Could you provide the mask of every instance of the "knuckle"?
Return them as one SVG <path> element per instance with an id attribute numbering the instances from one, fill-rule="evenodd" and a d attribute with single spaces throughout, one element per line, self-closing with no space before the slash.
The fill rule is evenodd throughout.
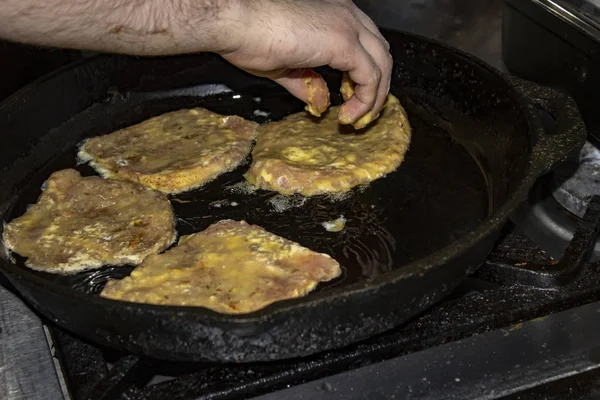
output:
<path id="1" fill-rule="evenodd" d="M 345 67 L 350 66 L 352 63 L 353 57 L 355 52 L 354 50 L 354 46 L 353 46 L 348 43 L 346 43 L 337 48 L 338 55 L 337 59 L 338 58 Z"/>
<path id="2" fill-rule="evenodd" d="M 349 30 L 356 31 L 356 25 L 358 20 L 356 14 L 348 7 L 343 6 L 337 8 L 336 12 L 336 16 L 345 23 Z"/>
<path id="3" fill-rule="evenodd" d="M 354 14 L 349 6 L 345 4 L 341 4 L 337 11 L 339 16 L 340 15 L 346 19 L 350 20 L 354 19 L 355 15 Z"/>
<path id="4" fill-rule="evenodd" d="M 372 72 L 371 76 L 369 80 L 369 85 L 374 85 L 379 83 L 381 79 L 382 74 L 380 69 L 379 68 L 375 68 Z"/>
<path id="5" fill-rule="evenodd" d="M 358 39 L 358 32 L 350 21 L 346 19 L 342 16 L 338 15 L 332 23 L 332 25 L 337 33 L 341 38 L 343 42 L 350 43 L 355 43 Z"/>
<path id="6" fill-rule="evenodd" d="M 388 70 L 391 70 L 393 67 L 394 61 L 393 57 L 389 52 L 386 56 L 386 66 Z"/>
<path id="7" fill-rule="evenodd" d="M 366 91 L 370 93 L 369 99 L 371 96 L 375 97 L 376 95 L 376 89 L 379 85 L 380 79 L 380 73 L 375 71 L 372 71 L 368 78 L 362 86 L 364 87 Z"/>

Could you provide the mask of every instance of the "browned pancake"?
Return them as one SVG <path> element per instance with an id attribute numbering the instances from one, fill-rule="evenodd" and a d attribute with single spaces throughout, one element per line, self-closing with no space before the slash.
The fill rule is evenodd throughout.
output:
<path id="1" fill-rule="evenodd" d="M 364 129 L 356 131 L 351 127 L 340 125 L 337 116 L 339 107 L 332 107 L 320 118 L 315 118 L 304 112 L 293 114 L 281 121 L 269 123 L 260 127 L 256 146 L 252 152 L 253 161 L 246 177 L 249 182 L 261 188 L 287 194 L 299 193 L 306 196 L 346 191 L 358 185 L 373 181 L 396 169 L 403 161 L 405 153 L 408 149 L 411 137 L 411 128 L 404 110 L 397 98 L 389 94 L 387 102 L 379 117 Z"/>
<path id="2" fill-rule="evenodd" d="M 327 255 L 317 253 L 269 232 L 258 226 L 236 221 L 227 220 L 212 225 L 203 232 L 183 237 L 177 246 L 162 254 L 149 257 L 127 277 L 121 280 L 109 281 L 101 293 L 102 297 L 141 303 L 186 306 L 200 306 L 224 313 L 246 313 L 258 310 L 276 301 L 303 296 L 315 288 L 319 282 L 331 280 L 339 275 L 341 271 L 338 263 Z"/>
<path id="3" fill-rule="evenodd" d="M 237 116 L 223 116 L 201 108 L 194 108 L 167 113 L 108 135 L 92 138 L 84 143 L 78 154 L 81 161 L 88 162 L 104 177 L 135 181 L 165 193 L 178 193 L 199 187 L 223 173 L 235 168 L 245 159 L 250 152 L 256 132 L 256 124 Z"/>
<path id="4" fill-rule="evenodd" d="M 47 181 L 47 186 L 36 204 L 27 210 L 25 214 L 5 225 L 3 235 L 4 243 L 7 249 L 27 258 L 26 265 L 34 269 L 57 273 L 71 273 L 108 265 L 140 264 L 146 256 L 162 251 L 175 241 L 175 222 L 171 206 L 166 195 L 136 183 L 103 179 L 99 177 L 81 177 L 77 171 L 69 169 L 53 173 Z"/>

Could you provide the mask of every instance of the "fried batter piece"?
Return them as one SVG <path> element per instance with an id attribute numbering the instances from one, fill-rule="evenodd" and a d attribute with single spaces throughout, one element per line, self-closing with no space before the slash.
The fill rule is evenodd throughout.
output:
<path id="1" fill-rule="evenodd" d="M 68 169 L 53 173 L 47 181 L 47 186 L 36 204 L 27 210 L 25 214 L 4 226 L 3 239 L 7 249 L 27 258 L 26 265 L 30 268 L 47 272 L 68 274 L 109 265 L 140 264 L 146 256 L 165 250 L 176 238 L 174 213 L 166 195 L 136 183 L 103 179 L 99 177 L 82 177 L 76 170 Z"/>
<path id="2" fill-rule="evenodd" d="M 342 81 L 340 91 L 342 95 L 344 101 L 348 101 L 355 93 L 355 83 L 352 81 L 347 72 L 343 72 Z M 360 118 L 351 125 L 357 130 L 363 129 L 379 117 L 379 113 L 375 115 L 369 112 Z M 344 124 L 349 124 L 341 118 L 339 118 L 340 122 Z"/>
<path id="3" fill-rule="evenodd" d="M 322 77 L 317 73 L 309 69 L 302 72 L 305 76 L 305 83 L 308 93 L 308 103 L 305 110 L 315 117 L 320 117 L 328 108 L 330 104 L 330 94 L 326 84 Z"/>
<path id="4" fill-rule="evenodd" d="M 337 116 L 338 107 L 332 107 L 319 120 L 303 112 L 291 115 L 281 121 L 269 123 L 260 127 L 256 146 L 252 152 L 252 163 L 246 177 L 249 182 L 261 188 L 278 192 L 287 195 L 298 193 L 307 196 L 346 191 L 358 185 L 367 183 L 379 178 L 394 170 L 401 164 L 408 149 L 411 137 L 411 128 L 405 111 L 397 98 L 390 94 L 379 118 L 364 129 L 359 131 L 340 125 Z"/>
<path id="5" fill-rule="evenodd" d="M 78 154 L 81 161 L 87 162 L 104 177 L 135 181 L 165 193 L 173 194 L 194 189 L 237 167 L 248 155 L 256 135 L 257 124 L 237 116 L 223 116 L 201 108 L 172 111 L 110 134 L 90 139 L 84 143 Z"/>
<path id="6" fill-rule="evenodd" d="M 306 295 L 320 282 L 331 280 L 341 273 L 340 265 L 328 255 L 317 253 L 269 232 L 262 228 L 242 221 L 225 220 L 212 225 L 202 232 L 182 237 L 177 246 L 162 254 L 149 257 L 125 279 L 109 281 L 101 293 L 102 297 L 140 303 L 183 306 L 202 306 L 224 314 L 246 313 L 258 310 L 274 302 Z"/>

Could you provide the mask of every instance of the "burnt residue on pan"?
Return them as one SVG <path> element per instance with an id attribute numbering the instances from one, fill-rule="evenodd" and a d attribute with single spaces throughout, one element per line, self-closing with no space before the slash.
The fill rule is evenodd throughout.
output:
<path id="1" fill-rule="evenodd" d="M 178 220 L 177 231 L 182 235 L 197 232 L 222 219 L 245 220 L 316 251 L 329 254 L 341 263 L 344 272 L 338 279 L 318 286 L 317 291 L 350 284 L 377 276 L 434 252 L 472 230 L 489 215 L 488 184 L 479 165 L 456 137 L 457 130 L 463 138 L 477 134 L 477 127 L 466 122 L 463 126 L 455 126 L 440 117 L 445 111 L 427 104 L 418 94 L 412 97 L 400 89 L 392 89 L 406 107 L 413 130 L 412 142 L 404 162 L 395 172 L 364 187 L 360 187 L 343 196 L 317 196 L 309 198 L 284 198 L 276 193 L 260 190 L 240 190 L 245 187 L 243 176 L 248 167 L 248 163 L 199 189 L 172 197 L 172 203 Z M 302 108 L 302 104 L 285 92 L 277 91 L 255 96 L 231 93 L 203 97 L 169 96 L 162 98 L 127 95 L 114 97 L 110 102 L 97 104 L 75 117 L 58 129 L 70 134 L 69 130 L 80 129 L 84 138 L 104 134 L 161 113 L 185 107 L 203 107 L 225 114 L 236 114 L 261 123 L 279 119 Z M 77 147 L 73 147 L 50 162 L 32 179 L 13 208 L 9 219 L 22 215 L 28 205 L 36 201 L 43 181 L 55 170 L 75 167 L 84 175 L 95 174 L 87 165 L 75 165 Z M 123 267 L 91 271 L 69 276 L 36 273 L 56 283 L 89 293 L 98 293 L 108 279 L 125 277 L 133 268 Z M 342 214 L 347 223 L 341 232 L 327 232 L 321 223 L 338 219 Z M 339 96 L 333 96 L 334 103 L 339 102 Z"/>

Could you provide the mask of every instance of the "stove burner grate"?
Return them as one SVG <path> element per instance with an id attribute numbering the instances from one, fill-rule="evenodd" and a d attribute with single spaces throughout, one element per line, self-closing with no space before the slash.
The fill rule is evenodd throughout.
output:
<path id="1" fill-rule="evenodd" d="M 600 195 L 600 150 L 594 145 L 589 142 L 587 142 L 582 149 L 579 158 L 579 162 L 577 166 L 569 165 L 557 169 L 553 174 L 557 188 L 553 192 L 554 198 L 564 207 L 569 211 L 582 219 L 592 196 L 596 195 Z M 572 168 L 576 168 L 574 172 Z"/>

